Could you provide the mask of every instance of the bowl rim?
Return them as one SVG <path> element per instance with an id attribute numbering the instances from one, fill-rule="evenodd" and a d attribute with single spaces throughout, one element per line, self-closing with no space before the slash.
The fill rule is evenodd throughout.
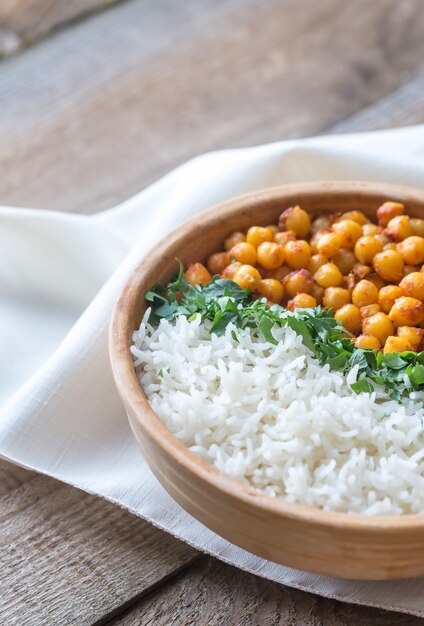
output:
<path id="1" fill-rule="evenodd" d="M 217 221 L 226 218 L 220 214 L 270 200 L 279 200 L 282 195 L 297 193 L 310 196 L 325 191 L 330 194 L 359 194 L 363 196 L 390 196 L 392 200 L 397 200 L 424 203 L 424 189 L 378 182 L 358 181 L 324 181 L 320 182 L 281 185 L 263 189 L 234 197 L 204 210 L 174 229 L 155 245 L 154 249 L 147 252 L 135 266 L 123 286 L 114 306 L 109 327 L 109 351 L 112 370 L 118 391 L 147 435 L 175 462 L 207 484 L 245 505 L 253 506 L 263 512 L 306 523 L 310 522 L 328 529 L 342 528 L 354 532 L 366 529 L 372 533 L 379 534 L 400 529 L 416 531 L 424 528 L 424 515 L 420 513 L 373 515 L 324 510 L 317 507 L 289 502 L 280 497 L 273 497 L 231 478 L 190 451 L 163 423 L 150 406 L 136 375 L 132 355 L 128 347 L 128 325 L 130 312 L 135 303 L 140 274 L 162 256 L 158 251 L 162 246 L 169 246 L 178 242 L 203 214 L 218 213 Z"/>

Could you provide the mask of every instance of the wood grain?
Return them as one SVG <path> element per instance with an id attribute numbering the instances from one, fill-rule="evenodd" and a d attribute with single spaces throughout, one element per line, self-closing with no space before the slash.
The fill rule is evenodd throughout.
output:
<path id="1" fill-rule="evenodd" d="M 0 479 L 6 476 L 10 489 L 0 499 L 0 570 L 2 574 L 2 588 L 0 596 L 0 623 L 5 626 L 60 626 L 64 624 L 89 625 L 118 610 L 130 601 L 189 563 L 196 555 L 195 551 L 149 524 L 111 504 L 54 480 L 17 468 L 13 473 L 2 461 Z"/>
<path id="2" fill-rule="evenodd" d="M 210 0 L 146 2 L 131 0 L 118 4 L 43 41 L 21 55 L 5 60 L 1 66 L 0 97 L 2 108 L 0 127 L 0 198 L 3 203 L 90 213 L 123 200 L 183 161 L 205 151 L 319 133 L 392 92 L 410 78 L 424 52 L 422 0 L 380 0 L 374 3 L 367 0 L 304 0 L 218 0 L 211 5 Z"/>
<path id="3" fill-rule="evenodd" d="M 125 614 L 110 622 L 110 626 L 277 626 L 418 626 L 423 624 L 423 620 L 419 618 L 370 608 L 344 604 L 288 588 L 241 571 L 212 559 L 202 558 L 183 573 L 168 582 L 155 592 L 144 598 Z"/>
<path id="4" fill-rule="evenodd" d="M 84 16 L 97 9 L 102 8 L 116 1 L 116 0 L 70 0 L 3 0 L 0 4 L 0 57 L 14 53 L 38 39 L 44 36 L 57 27 L 65 25 L 71 21 Z"/>

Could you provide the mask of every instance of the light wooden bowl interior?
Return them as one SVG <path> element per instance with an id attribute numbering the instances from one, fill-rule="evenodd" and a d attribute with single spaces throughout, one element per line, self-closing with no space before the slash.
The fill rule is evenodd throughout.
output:
<path id="1" fill-rule="evenodd" d="M 208 209 L 173 232 L 136 267 L 125 285 L 114 309 L 110 329 L 110 355 L 116 383 L 126 409 L 132 428 L 147 462 L 158 479 L 175 500 L 192 515 L 221 536 L 248 551 L 272 561 L 296 568 L 337 577 L 361 579 L 387 579 L 424 575 L 424 515 L 386 516 L 365 516 L 323 511 L 315 508 L 287 503 L 282 499 L 272 498 L 230 479 L 192 453 L 169 432 L 150 407 L 136 377 L 129 348 L 133 331 L 138 327 L 146 307 L 143 294 L 157 282 L 167 282 L 176 269 L 175 257 L 185 263 L 204 260 L 209 254 L 222 248 L 223 239 L 233 231 L 276 222 L 281 211 L 297 203 L 313 215 L 323 212 L 343 212 L 357 208 L 374 219 L 376 209 L 385 199 L 404 202 L 410 215 L 424 217 L 424 191 L 377 183 L 343 182 L 284 186 L 246 195 Z"/>

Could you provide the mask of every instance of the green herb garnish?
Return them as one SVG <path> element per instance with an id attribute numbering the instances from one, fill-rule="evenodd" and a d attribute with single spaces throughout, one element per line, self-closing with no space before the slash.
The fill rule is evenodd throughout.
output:
<path id="1" fill-rule="evenodd" d="M 191 319 L 198 315 L 211 322 L 211 332 L 222 335 L 230 322 L 240 329 L 253 328 L 257 334 L 274 345 L 278 343 L 272 332 L 275 326 L 288 326 L 301 336 L 304 344 L 321 364 L 328 364 L 331 369 L 347 374 L 354 366 L 358 366 L 358 378 L 350 387 L 357 393 L 374 391 L 374 384 L 380 385 L 391 398 L 398 400 L 413 391 L 424 389 L 424 352 L 378 353 L 371 350 L 356 348 L 350 339 L 348 331 L 336 322 L 331 309 L 319 307 L 311 309 L 296 309 L 292 312 L 278 305 L 268 306 L 265 299 L 252 300 L 248 289 L 242 289 L 233 281 L 214 276 L 210 283 L 203 287 L 199 285 L 193 286 L 184 279 L 184 267 L 180 262 L 179 272 L 167 286 L 158 284 L 144 296 L 152 308 L 150 322 L 156 326 L 162 318 L 172 321 L 182 314 Z M 234 340 L 239 340 L 234 330 L 232 336 Z"/>

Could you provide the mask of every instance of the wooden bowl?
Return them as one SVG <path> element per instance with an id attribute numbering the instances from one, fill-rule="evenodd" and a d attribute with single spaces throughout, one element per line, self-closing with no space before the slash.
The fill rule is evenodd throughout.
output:
<path id="1" fill-rule="evenodd" d="M 136 377 L 129 348 L 133 331 L 138 328 L 145 309 L 144 293 L 159 281 L 166 282 L 176 269 L 175 257 L 185 263 L 203 260 L 211 253 L 221 248 L 224 238 L 234 230 L 245 229 L 251 225 L 275 223 L 281 211 L 297 203 L 313 215 L 322 212 L 343 212 L 357 208 L 372 218 L 378 206 L 387 199 L 405 203 L 409 214 L 424 218 L 424 191 L 376 183 L 348 182 L 329 182 L 284 186 L 242 196 L 206 210 L 177 229 L 151 251 L 129 277 L 115 306 L 110 327 L 110 356 L 115 379 L 133 430 L 146 460 L 157 478 L 174 499 L 186 510 L 209 528 L 231 542 L 266 559 L 295 568 L 337 577 L 360 579 L 389 579 L 424 575 L 424 515 L 384 516 L 365 516 L 325 511 L 315 508 L 288 503 L 283 499 L 270 497 L 229 478 L 191 452 L 169 432 L 150 407 Z"/>

